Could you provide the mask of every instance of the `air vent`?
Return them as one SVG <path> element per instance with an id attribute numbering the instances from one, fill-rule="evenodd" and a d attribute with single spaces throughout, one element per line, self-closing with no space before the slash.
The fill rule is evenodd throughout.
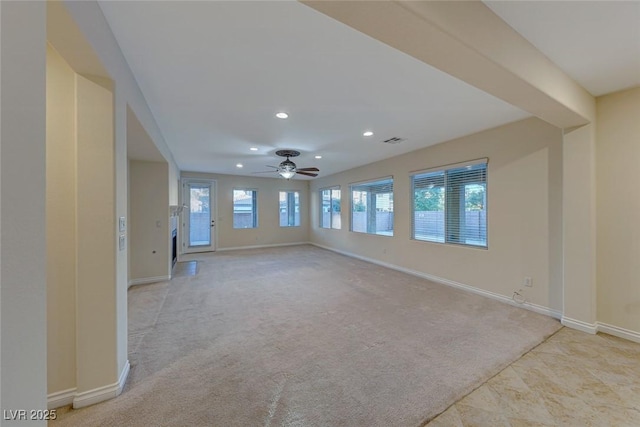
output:
<path id="1" fill-rule="evenodd" d="M 392 137 L 383 141 L 382 142 L 386 144 L 397 144 L 402 142 L 406 140 L 403 138 L 396 137 Z"/>

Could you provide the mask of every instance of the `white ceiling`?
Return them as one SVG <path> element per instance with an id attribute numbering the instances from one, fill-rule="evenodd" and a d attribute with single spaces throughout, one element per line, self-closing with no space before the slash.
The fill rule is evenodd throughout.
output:
<path id="1" fill-rule="evenodd" d="M 597 96 L 633 87 L 640 86 L 640 1 L 484 1 L 484 3 L 513 28 L 593 95 Z"/>
<path id="2" fill-rule="evenodd" d="M 299 167 L 318 166 L 324 176 L 527 117 L 527 113 L 348 27 L 300 3 L 288 1 L 232 2 L 104 2 L 100 5 L 181 170 L 247 175 L 281 161 L 273 153 L 278 149 L 287 148 L 300 150 L 303 154 L 295 160 Z M 618 90 L 633 84 L 621 77 L 613 78 L 617 83 L 603 83 L 610 71 L 602 66 L 595 75 L 573 76 L 609 86 L 586 87 L 592 92 Z M 522 9 L 489 4 L 497 12 L 509 14 L 508 22 L 526 37 L 525 31 L 516 24 L 539 3 L 524 4 Z M 405 142 L 395 145 L 380 143 L 390 137 L 406 138 Z M 559 56 L 571 56 L 576 44 L 573 40 Z M 291 118 L 282 120 L 274 118 L 276 111 L 287 111 Z M 626 54 L 635 47 L 627 31 Z M 599 25 L 613 31 L 617 22 L 604 22 Z M 550 31 L 543 15 L 537 23 Z M 361 136 L 366 129 L 376 134 L 368 138 Z M 564 36 L 553 43 L 564 45 Z M 614 58 L 612 67 L 622 61 Z M 553 60 L 553 55 L 538 47 Z M 321 160 L 314 159 L 314 155 L 323 155 Z"/>

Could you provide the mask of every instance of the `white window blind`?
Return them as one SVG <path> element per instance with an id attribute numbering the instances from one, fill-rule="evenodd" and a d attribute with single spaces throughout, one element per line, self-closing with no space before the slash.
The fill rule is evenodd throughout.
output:
<path id="1" fill-rule="evenodd" d="M 483 247 L 487 247 L 487 190 L 487 160 L 483 160 L 438 170 L 432 170 L 425 172 L 417 173 L 412 176 L 413 209 L 412 222 L 412 237 L 417 240 L 423 240 L 444 243 L 451 243 Z"/>
<path id="2" fill-rule="evenodd" d="M 394 224 L 393 193 L 393 177 L 378 180 L 350 185 L 352 206 L 351 213 L 351 231 L 373 234 L 393 236 Z"/>
<path id="3" fill-rule="evenodd" d="M 445 243 L 445 218 L 444 214 L 445 208 L 445 175 L 444 170 L 412 176 L 412 182 L 414 199 L 413 214 L 413 239 L 432 241 Z"/>

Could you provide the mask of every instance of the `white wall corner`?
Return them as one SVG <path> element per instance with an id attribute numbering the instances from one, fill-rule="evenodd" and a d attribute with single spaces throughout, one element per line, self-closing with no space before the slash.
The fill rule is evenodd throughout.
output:
<path id="1" fill-rule="evenodd" d="M 127 360 L 118 380 L 116 383 L 84 392 L 75 394 L 73 401 L 73 408 L 76 409 L 88 406 L 108 400 L 116 397 L 122 393 L 125 384 L 130 370 L 130 365 L 128 360 Z"/>
<path id="2" fill-rule="evenodd" d="M 562 315 L 561 321 L 562 325 L 574 329 L 579 330 L 586 333 L 592 334 L 596 334 L 598 331 L 598 324 L 593 322 L 593 324 L 563 316 Z"/>

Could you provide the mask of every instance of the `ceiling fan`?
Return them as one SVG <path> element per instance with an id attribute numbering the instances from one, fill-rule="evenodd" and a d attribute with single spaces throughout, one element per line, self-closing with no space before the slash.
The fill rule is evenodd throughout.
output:
<path id="1" fill-rule="evenodd" d="M 314 177 L 318 176 L 318 174 L 313 172 L 319 172 L 319 169 L 315 167 L 302 168 L 298 168 L 294 162 L 290 160 L 290 157 L 295 157 L 300 155 L 299 151 L 286 149 L 277 151 L 274 153 L 278 156 L 287 158 L 283 161 L 277 167 L 268 165 L 267 166 L 275 169 L 274 171 L 254 172 L 255 173 L 267 173 L 276 172 L 285 179 L 290 179 L 296 174 L 304 175 Z"/>

